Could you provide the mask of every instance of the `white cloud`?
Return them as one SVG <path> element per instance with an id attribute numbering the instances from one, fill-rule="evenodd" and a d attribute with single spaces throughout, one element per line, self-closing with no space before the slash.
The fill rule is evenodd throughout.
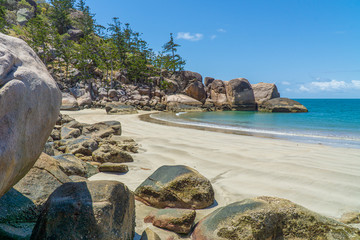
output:
<path id="1" fill-rule="evenodd" d="M 198 41 L 202 39 L 203 38 L 203 34 L 199 33 L 192 34 L 189 32 L 179 32 L 178 31 L 176 39 L 177 38 L 178 39 L 182 39 L 192 41 Z"/>
<path id="2" fill-rule="evenodd" d="M 220 28 L 216 30 L 218 31 L 216 32 L 224 33 L 228 32 L 224 29 L 222 28 Z"/>
<path id="3" fill-rule="evenodd" d="M 344 89 L 349 87 L 347 83 L 343 81 L 331 80 L 332 81 L 318 82 L 311 82 L 311 85 L 314 87 L 319 88 L 319 89 L 324 91 Z"/>
<path id="4" fill-rule="evenodd" d="M 311 90 L 303 85 L 301 85 L 299 89 L 301 91 L 308 92 Z"/>
<path id="5" fill-rule="evenodd" d="M 286 81 L 283 81 L 282 84 L 285 85 L 290 85 L 290 82 Z"/>
<path id="6" fill-rule="evenodd" d="M 218 35 L 213 35 L 210 37 L 212 41 L 213 40 L 214 40 L 217 36 Z"/>
<path id="7" fill-rule="evenodd" d="M 352 80 L 351 82 L 354 87 L 355 88 L 359 88 L 360 90 L 360 80 Z"/>
<path id="8" fill-rule="evenodd" d="M 336 91 L 350 89 L 360 89 L 360 80 L 353 80 L 349 82 L 334 80 L 330 80 L 328 81 L 315 81 L 305 84 L 300 85 L 299 90 L 305 92 L 309 92 L 328 91 Z"/>

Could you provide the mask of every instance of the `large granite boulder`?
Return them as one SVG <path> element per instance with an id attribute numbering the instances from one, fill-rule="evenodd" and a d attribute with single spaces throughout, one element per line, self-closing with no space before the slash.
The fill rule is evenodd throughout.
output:
<path id="1" fill-rule="evenodd" d="M 72 176 L 75 175 L 88 178 L 95 174 L 99 172 L 97 168 L 88 163 L 83 161 L 75 156 L 71 154 L 63 154 L 53 157 L 59 164 L 60 169 L 68 176 Z"/>
<path id="2" fill-rule="evenodd" d="M 62 240 L 72 239 L 109 240 L 121 239 L 126 240 L 132 240 L 135 232 L 135 206 L 134 197 L 131 191 L 122 183 L 115 181 L 91 181 L 87 182 L 66 183 L 54 191 L 48 199 L 32 233 L 31 240 L 53 239 Z"/>
<path id="3" fill-rule="evenodd" d="M 140 185 L 135 191 L 136 198 L 148 205 L 159 208 L 164 208 L 168 207 L 175 208 L 200 209 L 208 207 L 214 203 L 214 191 L 210 182 L 210 181 L 195 170 L 189 167 L 181 165 L 171 166 L 166 165 L 159 168 Z"/>
<path id="4" fill-rule="evenodd" d="M 258 105 L 258 110 L 262 112 L 280 112 L 293 113 L 304 112 L 308 112 L 307 108 L 305 106 L 298 102 L 294 100 L 286 98 L 275 98 L 270 100 L 269 100 L 262 103 Z"/>
<path id="5" fill-rule="evenodd" d="M 257 84 L 252 84 L 253 92 L 254 92 L 255 100 L 257 104 L 261 104 L 263 102 L 274 98 L 278 98 L 280 97 L 280 93 L 279 93 L 277 88 L 275 84 L 269 83 L 265 83 L 261 82 Z"/>
<path id="6" fill-rule="evenodd" d="M 208 85 L 208 88 L 209 96 L 212 101 L 215 105 L 216 106 L 221 106 L 227 104 L 228 104 L 228 102 L 226 94 L 226 90 L 224 82 L 221 80 L 213 80 L 211 84 Z"/>
<path id="7" fill-rule="evenodd" d="M 199 101 L 189 96 L 182 94 L 176 94 L 172 95 L 166 96 L 166 99 L 165 99 L 167 110 L 175 112 L 192 111 L 202 111 L 202 109 L 201 108 L 203 104 Z"/>
<path id="8" fill-rule="evenodd" d="M 233 79 L 225 83 L 227 99 L 232 108 L 236 109 L 237 110 L 256 110 L 256 106 L 254 94 L 251 85 L 247 79 L 243 78 L 236 78 L 238 79 Z"/>
<path id="9" fill-rule="evenodd" d="M 161 240 L 161 239 L 155 232 L 148 228 L 146 228 L 143 232 L 141 236 L 140 240 Z"/>
<path id="10" fill-rule="evenodd" d="M 131 155 L 123 150 L 117 146 L 109 144 L 103 144 L 96 150 L 92 153 L 92 157 L 94 161 L 102 163 L 110 162 L 111 163 L 116 163 L 133 162 L 133 159 Z"/>
<path id="11" fill-rule="evenodd" d="M 121 103 L 117 103 L 111 102 L 113 103 L 107 103 L 105 109 L 107 113 L 107 114 L 112 115 L 121 115 L 130 114 L 134 114 L 138 113 L 138 112 L 135 107 L 129 105 L 125 105 Z"/>
<path id="12" fill-rule="evenodd" d="M 177 233 L 184 234 L 188 234 L 190 231 L 194 222 L 196 215 L 196 211 L 187 209 L 174 209 L 169 208 L 165 209 L 161 209 L 153 212 L 148 215 L 144 220 L 145 223 L 152 223 L 154 226 L 172 231 Z"/>
<path id="13" fill-rule="evenodd" d="M 48 72 L 45 66 L 30 47 L 22 40 L 4 35 L 0 33 L 0 132 L 0 197 L 21 179 L 31 168 L 40 155 L 58 117 L 61 103 L 61 94 L 55 82 Z"/>
<path id="14" fill-rule="evenodd" d="M 62 170 L 58 162 L 53 158 L 45 154 L 42 154 L 31 170 L 8 192 L 4 196 L 0 198 L 0 239 L 29 239 L 30 235 L 39 215 L 43 205 L 52 192 L 57 188 L 63 184 L 72 181 Z"/>
<path id="15" fill-rule="evenodd" d="M 185 88 L 185 93 L 189 96 L 203 103 L 205 102 L 207 96 L 203 83 L 198 81 L 196 81 L 188 85 L 186 89 Z"/>
<path id="16" fill-rule="evenodd" d="M 315 239 L 322 239 L 326 240 L 339 239 L 360 239 L 360 230 L 356 229 L 320 215 L 287 200 L 273 197 L 260 197 L 256 198 L 243 200 L 218 209 L 200 221 L 196 227 L 192 235 L 192 240 L 206 240 L 247 239 L 251 240 L 262 239 L 270 239 L 274 240 L 281 239 L 296 239 L 300 240 Z"/>

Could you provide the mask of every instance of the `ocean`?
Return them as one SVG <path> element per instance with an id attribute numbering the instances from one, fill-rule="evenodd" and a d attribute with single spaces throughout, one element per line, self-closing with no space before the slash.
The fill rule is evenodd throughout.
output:
<path id="1" fill-rule="evenodd" d="M 250 134 L 267 136 L 295 141 L 329 145 L 338 147 L 355 148 L 360 148 L 360 99 L 294 99 L 307 107 L 309 111 L 308 113 L 264 113 L 249 111 L 200 112 L 178 113 L 177 114 L 163 113 L 152 116 L 161 120 L 191 125 L 239 131 Z"/>

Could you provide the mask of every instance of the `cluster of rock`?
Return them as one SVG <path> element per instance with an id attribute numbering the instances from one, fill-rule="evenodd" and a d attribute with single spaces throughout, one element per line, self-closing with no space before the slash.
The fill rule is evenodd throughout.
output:
<path id="1" fill-rule="evenodd" d="M 20 25 L 24 25 L 32 18 L 36 15 L 36 11 L 37 5 L 36 1 L 32 0 L 27 0 L 23 1 L 17 0 L 6 0 L 5 2 L 5 6 L 8 10 L 8 12 L 6 16 L 6 19 L 7 23 L 15 25 L 19 24 Z"/>
<path id="2" fill-rule="evenodd" d="M 98 107 L 105 108 L 109 114 L 120 114 L 135 113 L 137 109 L 147 110 L 191 111 L 241 110 L 261 111 L 272 112 L 306 112 L 307 110 L 304 106 L 293 100 L 285 98 L 280 98 L 280 95 L 275 84 L 265 83 L 260 83 L 251 85 L 247 79 L 243 78 L 233 79 L 229 81 L 216 80 L 207 76 L 203 81 L 201 74 L 195 72 L 185 71 L 171 73 L 163 71 L 161 77 L 152 77 L 152 83 L 166 82 L 166 89 L 162 90 L 156 85 L 137 84 L 137 85 L 129 84 L 124 75 L 118 81 L 123 81 L 121 87 L 118 89 L 107 88 L 99 84 L 91 83 L 91 88 L 81 84 L 75 86 L 67 89 L 68 92 L 63 92 L 63 110 L 76 110 L 83 107 Z"/>
<path id="3" fill-rule="evenodd" d="M 88 124 L 80 123 L 67 115 L 60 114 L 53 130 L 45 146 L 45 152 L 51 156 L 70 158 L 74 158 L 74 157 L 100 167 L 100 169 L 110 169 L 110 166 L 116 167 L 116 164 L 134 161 L 130 153 L 137 153 L 138 149 L 138 146 L 134 140 L 130 138 L 121 136 L 121 124 L 117 121 L 106 121 L 93 124 Z M 119 168 L 125 169 L 120 164 Z M 103 166 L 99 164 L 105 164 Z"/>

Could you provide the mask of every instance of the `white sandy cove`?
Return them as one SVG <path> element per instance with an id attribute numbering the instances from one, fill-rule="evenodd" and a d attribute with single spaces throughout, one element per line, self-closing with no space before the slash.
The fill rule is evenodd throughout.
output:
<path id="1" fill-rule="evenodd" d="M 331 217 L 338 218 L 345 212 L 354 211 L 360 211 L 360 149 L 337 148 L 321 145 L 300 143 L 282 140 L 198 130 L 160 125 L 139 120 L 138 115 L 106 115 L 105 110 L 84 110 L 77 112 L 65 112 L 80 122 L 91 123 L 108 120 L 117 120 L 121 122 L 124 136 L 133 137 L 141 146 L 138 154 L 133 154 L 134 162 L 128 164 L 130 170 L 127 174 L 121 175 L 99 173 L 90 180 L 111 179 L 121 181 L 133 190 L 158 168 L 163 165 L 186 165 L 195 169 L 210 180 L 214 188 L 216 200 L 219 206 L 224 206 L 233 202 L 248 198 L 265 195 L 286 198 L 311 210 Z M 214 210 L 214 208 L 203 211 L 198 211 L 198 218 Z M 143 226 L 141 220 L 137 220 L 137 231 L 139 235 Z M 137 215 L 144 215 L 137 210 Z"/>

